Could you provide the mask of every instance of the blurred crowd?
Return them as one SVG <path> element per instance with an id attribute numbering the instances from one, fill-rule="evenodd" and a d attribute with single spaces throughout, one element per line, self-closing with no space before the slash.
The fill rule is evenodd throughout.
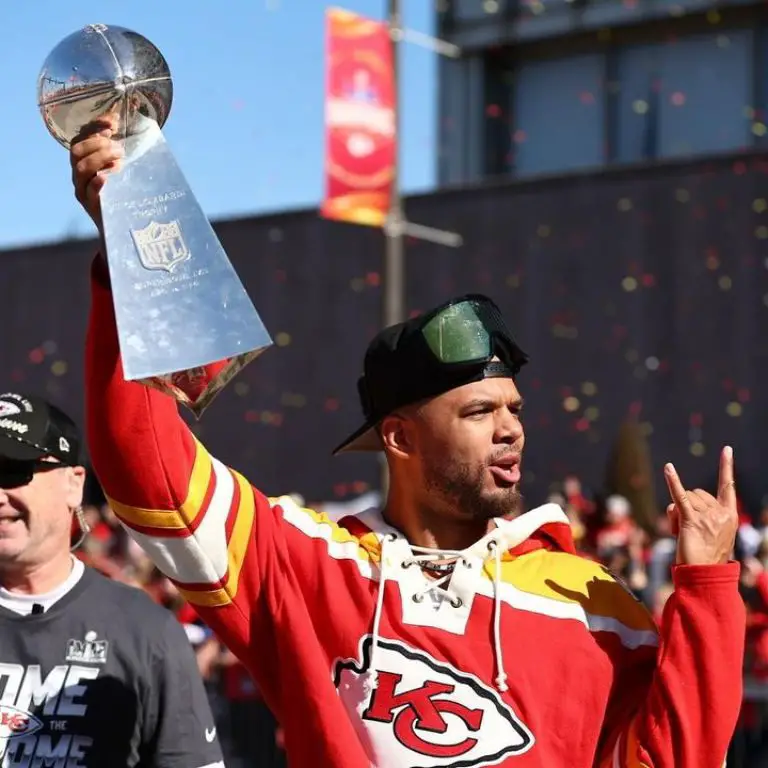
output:
<path id="1" fill-rule="evenodd" d="M 176 614 L 196 652 L 200 670 L 208 690 L 229 767 L 260 765 L 269 768 L 285 765 L 279 725 L 263 702 L 257 688 L 242 665 L 199 620 L 193 609 L 182 600 L 172 584 L 154 567 L 143 552 L 126 535 L 108 504 L 92 504 L 83 510 L 91 531 L 78 551 L 80 558 L 109 576 L 147 591 L 152 598 Z M 651 610 L 657 621 L 672 590 L 671 571 L 676 552 L 676 542 L 666 515 L 660 514 L 651 526 L 639 524 L 628 499 L 620 495 L 597 496 L 586 492 L 578 478 L 570 475 L 552 486 L 548 501 L 558 503 L 567 513 L 578 548 L 584 556 L 603 563 Z M 748 610 L 747 649 L 745 668 L 745 699 L 739 728 L 733 742 L 728 763 L 730 768 L 754 768 L 768 765 L 768 504 L 761 510 L 742 509 L 735 555 L 742 563 L 742 590 Z M 347 502 L 311 504 L 334 520 L 380 503 L 379 494 L 369 493 Z"/>

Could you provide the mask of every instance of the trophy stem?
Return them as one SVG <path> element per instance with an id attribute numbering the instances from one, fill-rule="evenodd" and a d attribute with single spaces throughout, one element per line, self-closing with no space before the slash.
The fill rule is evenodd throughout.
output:
<path id="1" fill-rule="evenodd" d="M 146 122 L 125 139 L 125 162 L 120 171 L 110 175 L 101 193 L 104 239 L 112 286 L 125 379 L 162 382 L 172 375 L 193 379 L 211 364 L 219 365 L 218 378 L 227 380 L 273 342 L 177 163 L 156 122 L 145 118 Z"/>

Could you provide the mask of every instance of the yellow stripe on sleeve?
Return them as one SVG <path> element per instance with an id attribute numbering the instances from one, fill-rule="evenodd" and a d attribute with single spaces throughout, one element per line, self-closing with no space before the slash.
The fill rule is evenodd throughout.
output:
<path id="1" fill-rule="evenodd" d="M 228 546 L 228 567 L 225 586 L 209 590 L 185 590 L 182 585 L 176 585 L 180 593 L 190 603 L 203 607 L 220 607 L 233 603 L 238 591 L 240 576 L 248 547 L 252 539 L 255 514 L 255 502 L 252 488 L 246 479 L 239 473 L 232 471 L 239 488 L 239 503 Z"/>
<path id="2" fill-rule="evenodd" d="M 149 509 L 127 505 L 110 497 L 106 498 L 118 517 L 129 526 L 154 528 L 160 530 L 182 530 L 193 526 L 200 512 L 213 475 L 212 461 L 209 453 L 195 437 L 195 458 L 191 473 L 186 497 L 179 510 L 165 510 Z"/>

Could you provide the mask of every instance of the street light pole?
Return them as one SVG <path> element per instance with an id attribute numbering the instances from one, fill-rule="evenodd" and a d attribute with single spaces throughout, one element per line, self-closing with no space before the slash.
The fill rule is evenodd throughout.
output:
<path id="1" fill-rule="evenodd" d="M 388 219 L 384 229 L 386 244 L 384 266 L 383 289 L 383 322 L 385 327 L 405 320 L 405 276 L 403 226 L 404 218 L 400 186 L 400 173 L 399 64 L 398 60 L 399 43 L 402 38 L 401 0 L 388 0 L 388 17 L 392 47 L 395 129 L 395 152 Z"/>

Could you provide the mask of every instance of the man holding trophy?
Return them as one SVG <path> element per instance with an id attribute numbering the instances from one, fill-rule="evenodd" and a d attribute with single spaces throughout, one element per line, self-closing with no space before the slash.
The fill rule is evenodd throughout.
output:
<path id="1" fill-rule="evenodd" d="M 119 519 L 219 637 L 246 664 L 283 727 L 291 766 L 362 768 L 508 766 L 518 768 L 721 768 L 740 709 L 745 614 L 737 589 L 739 565 L 730 561 L 737 523 L 732 451 L 723 449 L 717 495 L 686 490 L 671 464 L 664 470 L 672 499 L 668 511 L 679 531 L 674 593 L 658 629 L 647 612 L 605 569 L 576 555 L 566 514 L 552 503 L 520 514 L 520 464 L 524 442 L 516 377 L 527 359 L 489 298 L 464 296 L 380 333 L 369 347 L 359 387 L 366 423 L 336 450 L 384 450 L 391 472 L 386 507 L 335 522 L 286 498 L 268 499 L 237 472 L 212 457 L 179 417 L 177 401 L 190 403 L 189 393 L 126 375 L 124 357 L 132 337 L 120 333 L 120 315 L 130 321 L 113 286 L 130 254 L 117 242 L 113 185 L 124 189 L 125 156 L 111 138 L 114 126 L 97 121 L 69 147 L 76 195 L 100 231 L 106 252 L 94 259 L 86 363 L 88 437 L 95 470 Z M 179 268 L 183 278 L 202 239 L 186 243 L 192 258 Z M 156 377 L 177 372 L 172 366 L 142 371 Z M 203 281 L 205 291 L 216 293 L 216 281 Z"/>

